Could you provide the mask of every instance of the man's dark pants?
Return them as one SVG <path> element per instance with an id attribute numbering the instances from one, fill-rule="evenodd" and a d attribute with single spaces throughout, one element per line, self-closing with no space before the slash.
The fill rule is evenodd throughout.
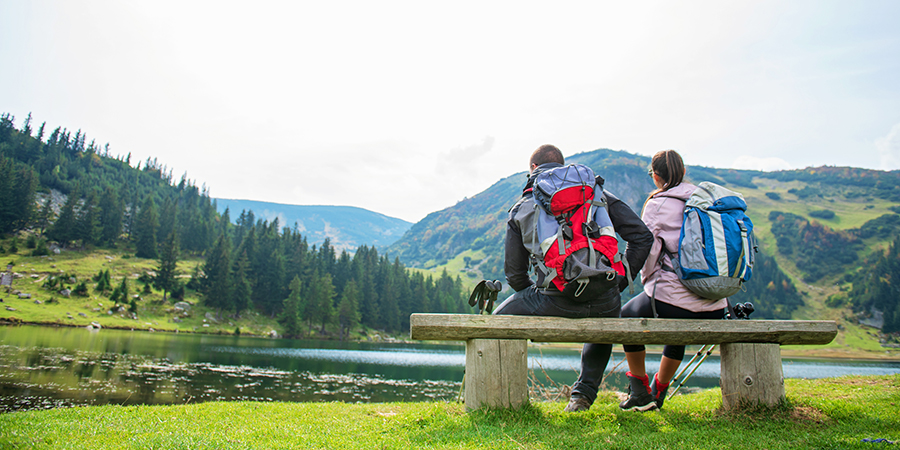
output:
<path id="1" fill-rule="evenodd" d="M 579 303 L 573 302 L 561 296 L 553 296 L 542 293 L 533 285 L 512 295 L 497 307 L 493 314 L 544 316 L 552 316 L 573 318 L 596 317 L 619 317 L 621 307 L 619 294 L 616 289 L 611 290 L 607 298 L 602 298 L 591 302 Z M 583 347 L 581 359 L 581 373 L 573 388 L 572 393 L 586 398 L 592 403 L 596 398 L 601 381 L 612 351 L 612 344 L 598 344 L 586 343 Z"/>

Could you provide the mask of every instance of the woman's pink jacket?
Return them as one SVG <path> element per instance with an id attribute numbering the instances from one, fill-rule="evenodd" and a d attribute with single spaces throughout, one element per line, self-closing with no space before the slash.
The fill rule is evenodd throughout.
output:
<path id="1" fill-rule="evenodd" d="M 697 187 L 690 183 L 684 182 L 670 189 L 656 194 L 645 203 L 641 218 L 654 236 L 654 242 L 640 274 L 645 293 L 652 298 L 694 312 L 714 311 L 728 307 L 726 299 L 711 301 L 698 296 L 682 285 L 675 273 L 667 270 L 662 270 L 663 265 L 671 269 L 672 265 L 669 255 L 663 252 L 663 244 L 671 255 L 677 254 L 685 202 Z M 662 257 L 664 264 L 659 264 Z"/>

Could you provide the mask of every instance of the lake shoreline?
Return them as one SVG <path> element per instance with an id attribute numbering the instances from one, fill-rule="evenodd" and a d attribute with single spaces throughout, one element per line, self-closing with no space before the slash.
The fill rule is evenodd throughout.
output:
<path id="1" fill-rule="evenodd" d="M 805 348 L 801 349 L 781 348 L 781 354 L 783 358 L 801 359 L 818 359 L 825 358 L 857 361 L 900 362 L 900 355 L 894 355 L 890 354 L 882 355 L 861 351 L 851 351 L 843 349 L 813 349 Z M 130 331 L 137 331 L 158 333 L 214 335 L 219 336 L 239 336 L 272 339 L 269 335 L 249 333 L 236 334 L 221 330 L 214 332 L 205 332 L 197 330 L 161 329 L 109 325 L 102 328 Z M 24 325 L 75 328 L 86 328 L 88 325 L 62 323 L 58 322 L 28 322 L 12 317 L 10 318 L 0 318 L 0 326 L 13 326 Z M 529 345 L 533 347 L 546 347 L 578 349 L 582 344 L 577 343 L 536 343 L 530 342 Z M 426 343 L 431 341 L 417 341 L 404 338 L 387 336 L 386 340 L 395 343 Z M 647 353 L 657 355 L 662 353 L 662 346 L 647 346 Z M 346 342 L 372 342 L 367 340 L 355 339 Z M 332 341 L 336 339 L 314 339 L 324 341 Z M 435 343 L 447 343 L 447 341 L 433 341 Z M 285 337 L 279 336 L 275 339 L 280 339 Z"/>

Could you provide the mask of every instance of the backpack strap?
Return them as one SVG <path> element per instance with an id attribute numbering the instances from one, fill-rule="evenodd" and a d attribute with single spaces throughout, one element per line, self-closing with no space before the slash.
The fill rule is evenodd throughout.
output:
<path id="1" fill-rule="evenodd" d="M 534 221 L 534 227 L 532 235 L 532 243 L 530 253 L 531 264 L 534 270 L 537 274 L 539 283 L 538 287 L 544 289 L 548 288 L 551 282 L 557 276 L 556 269 L 549 269 L 544 263 L 542 258 L 538 258 L 538 255 L 531 253 L 531 250 L 538 249 L 540 248 L 538 238 L 538 225 L 539 221 L 537 217 L 540 213 L 540 207 L 535 198 L 533 209 Z"/>
<path id="2" fill-rule="evenodd" d="M 737 278 L 737 273 L 740 269 L 740 278 L 743 279 L 746 275 L 749 266 L 748 262 L 743 260 L 749 259 L 750 251 L 749 245 L 748 230 L 743 220 L 737 220 L 737 223 L 741 230 L 742 253 L 739 258 L 739 261 L 744 261 L 742 270 L 740 266 L 736 267 L 735 272 L 733 276 Z"/>

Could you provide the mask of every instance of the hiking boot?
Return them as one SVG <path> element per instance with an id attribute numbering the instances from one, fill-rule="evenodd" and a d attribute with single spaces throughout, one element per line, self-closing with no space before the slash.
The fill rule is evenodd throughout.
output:
<path id="1" fill-rule="evenodd" d="M 651 391 L 651 395 L 655 401 L 657 409 L 661 409 L 665 400 L 669 384 L 663 385 L 660 384 L 657 377 L 658 373 L 654 378 L 650 385 Z"/>
<path id="2" fill-rule="evenodd" d="M 657 407 L 656 403 L 653 398 L 649 384 L 649 378 L 646 374 L 643 378 L 634 377 L 630 371 L 625 374 L 629 380 L 629 386 L 628 388 L 629 398 L 618 405 L 622 410 L 639 411 L 646 411 L 654 409 Z"/>
<path id="3" fill-rule="evenodd" d="M 570 396 L 569 402 L 564 409 L 565 412 L 574 412 L 587 411 L 591 406 L 591 402 L 586 398 L 576 394 Z"/>

